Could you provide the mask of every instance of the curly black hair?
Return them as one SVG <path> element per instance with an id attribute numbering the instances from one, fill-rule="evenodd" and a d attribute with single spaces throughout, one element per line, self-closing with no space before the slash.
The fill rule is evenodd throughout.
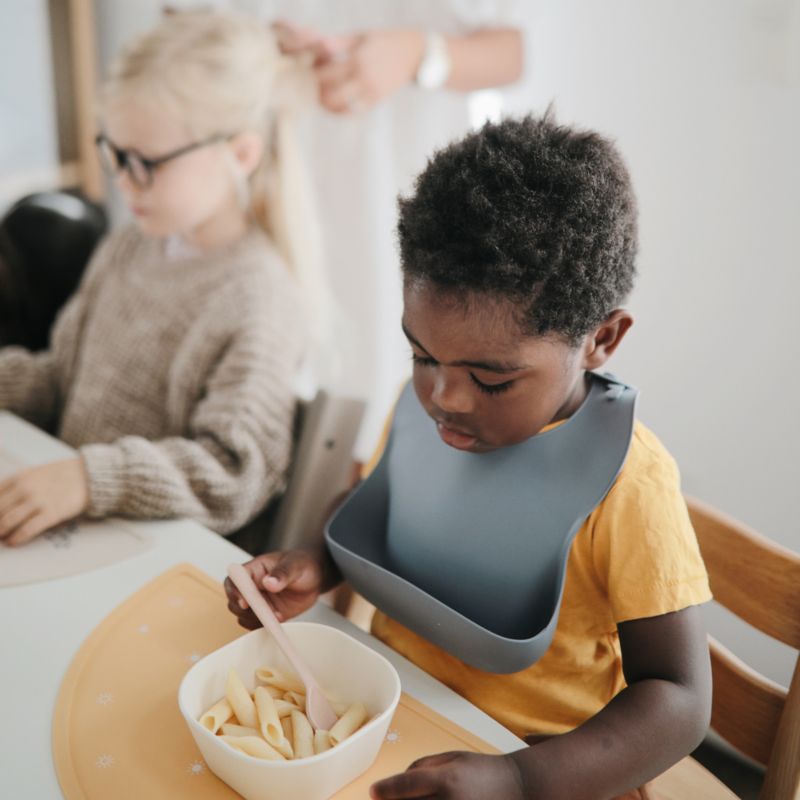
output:
<path id="1" fill-rule="evenodd" d="M 519 308 L 522 327 L 531 336 L 556 332 L 575 344 L 625 300 L 633 285 L 637 244 L 637 207 L 627 170 L 615 147 L 599 134 L 557 125 L 550 111 L 541 117 L 528 116 L 491 123 L 436 152 L 416 180 L 413 194 L 399 200 L 398 234 L 403 273 L 406 282 L 427 281 L 443 289 L 469 294 L 484 293 L 512 299 Z"/>

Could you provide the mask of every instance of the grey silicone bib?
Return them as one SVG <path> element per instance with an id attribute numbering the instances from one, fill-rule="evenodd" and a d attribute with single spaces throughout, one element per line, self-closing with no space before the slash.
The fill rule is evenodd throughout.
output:
<path id="1" fill-rule="evenodd" d="M 544 655 L 556 626 L 570 544 L 583 523 L 608 492 L 622 467 L 632 435 L 636 390 L 609 376 L 590 374 L 590 390 L 580 409 L 565 423 L 516 445 L 481 454 L 463 452 L 444 445 L 409 384 L 399 399 L 386 451 L 372 474 L 347 500 L 328 523 L 326 539 L 335 562 L 355 589 L 393 618 L 472 666 L 499 674 L 522 670 Z"/>

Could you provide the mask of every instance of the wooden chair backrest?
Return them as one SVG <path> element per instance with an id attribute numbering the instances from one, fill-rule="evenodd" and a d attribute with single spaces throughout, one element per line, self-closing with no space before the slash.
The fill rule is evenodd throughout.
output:
<path id="1" fill-rule="evenodd" d="M 689 512 L 709 574 L 712 591 L 718 602 L 754 628 L 800 651 L 800 556 L 760 535 L 743 524 L 692 498 L 687 498 Z M 800 657 L 797 662 L 788 691 L 758 673 L 713 639 L 710 643 L 714 685 L 711 727 L 732 745 L 767 768 L 759 800 L 800 800 Z"/>

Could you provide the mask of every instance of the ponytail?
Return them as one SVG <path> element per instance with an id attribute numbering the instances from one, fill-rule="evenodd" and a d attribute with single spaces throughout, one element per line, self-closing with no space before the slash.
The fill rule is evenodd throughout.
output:
<path id="1" fill-rule="evenodd" d="M 331 334 L 331 296 L 323 264 L 322 237 L 309 174 L 299 149 L 296 113 L 292 110 L 283 108 L 276 113 L 273 127 L 267 138 L 265 154 L 251 178 L 251 210 L 254 220 L 268 233 L 282 257 L 299 282 L 305 298 L 312 343 L 316 348 L 324 344 Z"/>

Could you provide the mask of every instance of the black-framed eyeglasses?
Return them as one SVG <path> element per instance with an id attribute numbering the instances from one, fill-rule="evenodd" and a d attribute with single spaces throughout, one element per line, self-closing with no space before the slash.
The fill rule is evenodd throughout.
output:
<path id="1" fill-rule="evenodd" d="M 156 158 L 147 158 L 134 149 L 123 149 L 115 145 L 104 133 L 96 135 L 95 141 L 103 167 L 109 174 L 114 175 L 124 169 L 134 184 L 138 187 L 143 189 L 148 188 L 152 185 L 154 173 L 157 168 L 165 163 L 195 150 L 230 138 L 230 134 L 216 134 L 206 139 L 188 144 L 182 147 Z"/>

